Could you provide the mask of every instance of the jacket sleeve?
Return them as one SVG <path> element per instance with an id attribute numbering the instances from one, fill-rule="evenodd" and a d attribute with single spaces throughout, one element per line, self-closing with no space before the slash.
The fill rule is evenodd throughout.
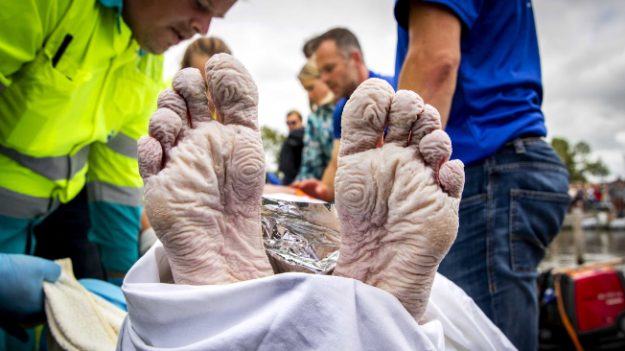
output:
<path id="1" fill-rule="evenodd" d="M 159 57 L 153 64 L 160 65 L 161 69 L 155 73 L 159 78 L 152 81 L 147 80 L 130 89 L 140 89 L 139 101 L 129 104 L 124 124 L 108 138 L 107 143 L 94 143 L 91 147 L 89 161 L 89 169 L 87 185 L 89 196 L 89 204 L 92 227 L 88 237 L 98 246 L 103 265 L 108 272 L 126 273 L 139 257 L 138 237 L 140 229 L 140 221 L 142 210 L 143 183 L 138 171 L 137 150 L 137 140 L 147 133 L 149 119 L 156 106 L 157 95 L 162 86 L 158 73 L 162 72 L 162 61 Z"/>
<path id="2" fill-rule="evenodd" d="M 43 45 L 48 35 L 55 27 L 69 7 L 69 0 L 20 0 L 18 1 L 0 1 L 0 85 L 6 87 L 10 85 L 12 81 L 11 76 L 18 71 L 24 63 L 32 61 L 35 57 L 37 52 Z"/>

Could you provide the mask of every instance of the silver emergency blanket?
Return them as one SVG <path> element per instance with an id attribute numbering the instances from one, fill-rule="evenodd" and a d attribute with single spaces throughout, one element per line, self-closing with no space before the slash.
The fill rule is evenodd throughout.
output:
<path id="1" fill-rule="evenodd" d="M 321 273 L 326 274 L 331 273 L 339 256 L 340 232 L 339 224 L 334 205 L 320 201 L 308 200 L 302 197 L 266 196 L 263 198 L 262 215 L 262 227 L 263 237 L 267 254 L 276 273 L 289 272 Z"/>

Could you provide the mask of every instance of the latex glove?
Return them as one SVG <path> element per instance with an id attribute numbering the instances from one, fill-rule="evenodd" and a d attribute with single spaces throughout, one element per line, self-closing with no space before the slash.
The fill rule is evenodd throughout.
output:
<path id="1" fill-rule="evenodd" d="M 54 282 L 59 278 L 61 271 L 60 266 L 52 261 L 37 257 L 18 254 L 6 254 L 0 253 L 0 313 L 5 321 L 8 319 L 14 322 L 30 322 L 43 312 L 43 281 Z"/>

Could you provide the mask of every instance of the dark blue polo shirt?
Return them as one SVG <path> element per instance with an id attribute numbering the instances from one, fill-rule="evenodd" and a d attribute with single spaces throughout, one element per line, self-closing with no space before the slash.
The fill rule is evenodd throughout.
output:
<path id="1" fill-rule="evenodd" d="M 334 110 L 333 114 L 333 118 L 334 138 L 339 140 L 341 136 L 341 116 L 345 105 L 348 99 L 347 97 L 342 97 L 337 103 Z M 371 71 L 370 70 L 368 78 L 377 78 L 385 80 L 395 88 L 394 81 L 394 77 L 384 76 Z"/>
<path id="2" fill-rule="evenodd" d="M 446 129 L 452 141 L 453 153 L 452 158 L 457 158 L 467 164 L 481 160 L 493 154 L 510 140 L 523 135 L 546 136 L 546 130 L 541 106 L 543 93 L 542 89 L 539 53 L 531 0 L 423 0 L 445 7 L 458 17 L 462 24 L 461 47 L 461 60 L 457 80 L 457 84 Z M 407 32 L 410 0 L 398 0 L 395 5 L 395 17 L 399 26 L 396 65 L 396 77 L 398 77 L 405 58 L 409 38 Z"/>

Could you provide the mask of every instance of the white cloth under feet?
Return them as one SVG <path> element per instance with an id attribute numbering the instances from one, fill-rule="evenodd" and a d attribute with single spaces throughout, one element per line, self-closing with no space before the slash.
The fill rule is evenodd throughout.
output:
<path id="1" fill-rule="evenodd" d="M 348 278 L 298 273 L 288 273 L 228 285 L 194 286 L 172 284 L 170 268 L 161 243 L 157 242 L 132 268 L 127 275 L 122 288 L 128 303 L 128 315 L 124 322 L 117 345 L 118 350 L 407 350 L 510 350 L 515 349 L 504 335 L 488 319 L 462 290 L 441 275 L 436 275 L 430 301 L 421 324 L 417 324 L 395 297 L 382 290 Z"/>
<path id="2" fill-rule="evenodd" d="M 61 277 L 54 283 L 44 282 L 43 287 L 45 294 L 45 308 L 50 334 L 48 340 L 48 350 L 88 351 L 106 351 L 115 348 L 119 332 L 126 313 L 107 301 L 88 291 L 75 279 L 70 258 L 55 261 L 62 267 Z"/>

